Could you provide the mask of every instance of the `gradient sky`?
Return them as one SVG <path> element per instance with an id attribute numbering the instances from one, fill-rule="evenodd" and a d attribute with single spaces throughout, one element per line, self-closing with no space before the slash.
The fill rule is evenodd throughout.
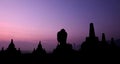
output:
<path id="1" fill-rule="evenodd" d="M 16 45 L 18 49 L 19 47 L 23 50 L 33 50 L 33 48 L 36 48 L 39 40 L 43 41 L 42 42 L 43 48 L 44 48 L 48 51 L 50 51 L 54 49 L 57 44 L 56 36 L 58 31 L 63 28 L 68 32 L 68 42 L 72 44 L 81 44 L 83 40 L 84 41 L 86 36 L 88 36 L 89 27 L 89 23 L 93 22 L 95 27 L 96 35 L 101 38 L 101 34 L 103 31 L 106 35 L 108 41 L 111 37 L 115 37 L 113 38 L 118 39 L 120 38 L 120 28 L 119 30 L 120 24 L 120 0 L 0 0 L 0 48 L 4 46 L 5 47 L 7 47 L 10 41 L 10 39 L 14 39 Z"/>

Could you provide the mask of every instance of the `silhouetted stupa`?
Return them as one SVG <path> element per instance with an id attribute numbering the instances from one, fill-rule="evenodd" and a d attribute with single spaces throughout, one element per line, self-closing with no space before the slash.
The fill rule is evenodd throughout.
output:
<path id="1" fill-rule="evenodd" d="M 86 38 L 86 41 L 91 42 L 91 44 L 95 42 L 98 42 L 98 37 L 96 37 L 94 29 L 94 27 L 93 23 L 90 23 L 89 35 L 90 36 Z"/>
<path id="2" fill-rule="evenodd" d="M 9 45 L 7 49 L 7 51 L 16 51 L 15 44 L 14 46 L 13 39 L 11 39 L 11 43 Z"/>
<path id="3" fill-rule="evenodd" d="M 82 43 L 81 48 L 83 50 L 93 50 L 98 48 L 98 44 L 99 42 L 98 37 L 96 37 L 94 29 L 94 27 L 93 23 L 90 23 L 89 35 L 90 36 L 86 37 L 86 41 Z"/>
<path id="4" fill-rule="evenodd" d="M 6 51 L 7 54 L 10 55 L 8 54 L 13 55 L 17 55 L 19 53 L 17 49 L 16 51 L 16 49 L 12 38 L 11 41 L 11 42 L 8 47 Z"/>
<path id="5" fill-rule="evenodd" d="M 93 23 L 90 23 L 90 25 L 89 36 L 90 37 L 94 38 L 95 36 L 94 26 Z"/>
<path id="6" fill-rule="evenodd" d="M 106 38 L 104 33 L 102 33 L 102 42 L 106 42 Z"/>
<path id="7" fill-rule="evenodd" d="M 103 32 L 102 35 L 102 40 L 99 46 L 102 50 L 105 50 L 109 48 L 110 47 L 107 41 L 106 40 L 105 34 Z"/>
<path id="8" fill-rule="evenodd" d="M 115 43 L 114 38 L 111 38 L 111 46 L 112 48 L 116 48 L 117 47 Z"/>
<path id="9" fill-rule="evenodd" d="M 38 46 L 36 50 L 34 48 L 33 53 L 34 54 L 38 55 L 42 55 L 46 54 L 46 52 L 42 47 L 41 42 L 40 40 Z"/>

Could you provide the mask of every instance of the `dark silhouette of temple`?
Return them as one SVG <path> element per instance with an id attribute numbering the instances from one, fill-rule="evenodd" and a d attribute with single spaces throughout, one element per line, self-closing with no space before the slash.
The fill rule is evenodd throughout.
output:
<path id="1" fill-rule="evenodd" d="M 4 51 L 6 54 L 11 56 L 12 55 L 16 55 L 21 54 L 21 52 L 20 48 L 17 50 L 14 44 L 13 39 L 11 39 L 11 41 L 7 49 Z"/>
<path id="2" fill-rule="evenodd" d="M 101 48 L 99 49 L 106 50 L 110 49 L 110 46 L 106 40 L 105 34 L 103 32 L 102 35 L 102 42 L 101 40 L 99 47 Z"/>
<path id="3" fill-rule="evenodd" d="M 11 39 L 11 42 L 8 47 L 6 51 L 7 53 L 12 54 L 16 54 L 17 51 L 13 42 L 13 39 Z"/>
<path id="4" fill-rule="evenodd" d="M 67 36 L 67 32 L 63 29 L 60 30 L 62 31 L 59 31 L 57 35 L 57 39 L 60 45 L 66 45 Z"/>
<path id="5" fill-rule="evenodd" d="M 82 60 L 94 62 L 94 61 L 101 62 L 105 62 L 105 60 L 112 60 L 111 56 L 112 57 L 116 57 L 120 55 L 119 54 L 115 55 L 115 53 L 119 53 L 115 51 L 115 50 L 119 51 L 117 49 L 119 48 L 115 48 L 118 46 L 116 46 L 114 41 L 112 38 L 110 45 L 106 40 L 106 38 L 104 33 L 102 33 L 102 38 L 101 42 L 95 34 L 94 27 L 93 23 L 90 23 L 89 36 L 85 38 L 87 39 L 83 42 L 79 51 L 80 56 L 82 59 Z M 103 59 L 100 59 L 101 58 Z M 97 59 L 99 60 L 96 60 Z"/>
<path id="6" fill-rule="evenodd" d="M 65 64 L 65 63 L 69 64 L 73 63 L 71 64 L 79 64 L 83 62 L 85 63 L 87 62 L 91 63 L 89 62 L 100 62 L 104 63 L 106 61 L 113 62 L 114 58 L 115 60 L 120 57 L 120 49 L 116 44 L 113 37 L 112 39 L 111 37 L 111 41 L 109 43 L 106 39 L 106 37 L 104 33 L 102 33 L 102 40 L 99 40 L 97 36 L 96 37 L 93 23 L 90 23 L 89 36 L 85 38 L 87 39 L 81 44 L 81 48 L 79 50 L 75 50 L 73 49 L 71 44 L 67 42 L 67 37 L 68 35 L 65 29 L 61 29 L 57 34 L 57 39 L 58 43 L 55 49 L 54 49 L 52 53 L 47 53 L 43 48 L 40 40 L 39 43 L 36 49 L 34 48 L 33 52 L 31 53 L 22 53 L 20 49 L 21 48 L 16 49 L 13 39 L 11 39 L 11 41 L 7 49 L 3 49 L 5 48 L 3 46 L 0 52 L 0 63 L 3 64 L 53 64 L 51 63 L 56 64 Z"/>
<path id="7" fill-rule="evenodd" d="M 84 44 L 81 45 L 81 50 L 88 53 L 88 52 L 97 51 L 98 47 L 98 43 L 99 43 L 98 37 L 96 37 L 94 29 L 94 27 L 93 23 L 90 23 L 89 35 L 90 36 L 86 37 L 86 41 L 82 43 Z"/>
<path id="8" fill-rule="evenodd" d="M 56 49 L 55 49 L 53 53 L 61 54 L 70 53 L 72 50 L 72 45 L 67 43 L 66 40 L 67 42 L 67 33 L 64 29 L 60 29 L 62 30 L 58 32 L 57 35 L 57 39 L 59 44 L 58 44 Z"/>
<path id="9" fill-rule="evenodd" d="M 34 49 L 32 53 L 33 53 L 33 54 L 38 56 L 39 55 L 45 55 L 46 53 L 46 52 L 42 47 L 41 42 L 40 40 L 37 48 L 38 49 Z"/>

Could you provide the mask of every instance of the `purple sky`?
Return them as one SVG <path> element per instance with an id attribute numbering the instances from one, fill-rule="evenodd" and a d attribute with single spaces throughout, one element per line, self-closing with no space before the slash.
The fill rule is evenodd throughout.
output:
<path id="1" fill-rule="evenodd" d="M 86 36 L 88 36 L 89 27 L 89 23 L 92 22 L 94 23 L 96 34 L 99 37 L 101 37 L 101 33 L 103 32 L 105 33 L 108 40 L 112 37 L 116 38 L 114 39 L 119 39 L 120 37 L 120 29 L 119 31 L 120 23 L 120 0 L 0 0 L 0 48 L 4 46 L 5 47 L 7 47 L 9 43 L 11 38 L 13 38 L 15 41 L 15 45 L 23 50 L 33 50 L 33 48 L 36 48 L 39 40 L 41 40 L 44 48 L 49 51 L 50 51 L 55 47 L 57 43 L 56 36 L 58 31 L 63 28 L 68 32 L 68 42 L 72 44 L 81 44 L 82 41 L 84 41 Z"/>

